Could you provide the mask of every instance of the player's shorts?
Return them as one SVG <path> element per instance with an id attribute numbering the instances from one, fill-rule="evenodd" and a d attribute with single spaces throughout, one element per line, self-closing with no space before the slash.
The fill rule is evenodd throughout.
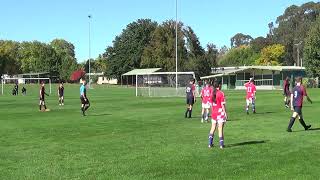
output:
<path id="1" fill-rule="evenodd" d="M 41 97 L 39 98 L 40 102 L 39 100 L 39 105 L 45 105 L 45 101 L 44 97 Z"/>
<path id="2" fill-rule="evenodd" d="M 186 102 L 186 104 L 191 105 L 195 104 L 194 103 L 194 98 L 192 97 L 187 97 Z"/>
<path id="3" fill-rule="evenodd" d="M 219 123 L 217 124 L 225 123 L 226 121 L 226 117 L 225 113 L 222 108 L 217 109 L 219 110 L 213 110 L 212 115 L 212 123 Z"/>
<path id="4" fill-rule="evenodd" d="M 283 95 L 286 97 L 291 96 L 291 95 L 290 91 L 284 91 Z"/>
<path id="5" fill-rule="evenodd" d="M 302 107 L 300 106 L 294 106 L 294 112 L 298 114 L 300 117 L 301 119 L 302 117 Z"/>
<path id="6" fill-rule="evenodd" d="M 252 104 L 256 103 L 255 102 L 255 98 L 247 98 L 246 101 L 247 105 Z"/>
<path id="7" fill-rule="evenodd" d="M 81 95 L 80 100 L 81 100 L 81 104 L 89 104 L 89 101 L 87 97 L 86 100 L 88 101 L 85 101 L 85 100 Z"/>
<path id="8" fill-rule="evenodd" d="M 61 98 L 65 96 L 63 94 L 59 94 L 59 98 Z"/>
<path id="9" fill-rule="evenodd" d="M 210 102 L 206 102 L 208 103 L 202 103 L 202 108 L 207 109 L 211 108 L 211 106 L 212 106 Z"/>

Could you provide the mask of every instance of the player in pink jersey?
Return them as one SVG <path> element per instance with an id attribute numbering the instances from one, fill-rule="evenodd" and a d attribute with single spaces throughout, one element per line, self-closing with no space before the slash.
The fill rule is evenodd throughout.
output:
<path id="1" fill-rule="evenodd" d="M 212 106 L 212 125 L 209 134 L 209 143 L 208 147 L 210 148 L 213 147 L 213 143 L 214 135 L 216 129 L 217 123 L 218 125 L 219 136 L 219 140 L 220 148 L 223 149 L 224 147 L 224 135 L 223 128 L 224 130 L 224 125 L 227 119 L 227 115 L 226 108 L 225 103 L 226 105 L 224 93 L 220 90 L 221 88 L 221 83 L 215 83 L 214 86 L 212 98 L 213 101 Z"/>
<path id="2" fill-rule="evenodd" d="M 244 85 L 246 89 L 246 113 L 249 114 L 249 108 L 250 104 L 252 105 L 252 109 L 253 113 L 256 113 L 255 103 L 256 95 L 256 86 L 254 84 L 254 79 L 252 78 L 250 78 L 249 82 L 245 83 Z"/>
<path id="3" fill-rule="evenodd" d="M 205 86 L 201 91 L 200 95 L 202 100 L 202 115 L 201 122 L 207 121 L 208 122 L 209 111 L 211 107 L 212 103 L 212 95 L 213 91 L 211 87 L 210 88 L 210 83 L 207 81 L 205 81 Z"/>

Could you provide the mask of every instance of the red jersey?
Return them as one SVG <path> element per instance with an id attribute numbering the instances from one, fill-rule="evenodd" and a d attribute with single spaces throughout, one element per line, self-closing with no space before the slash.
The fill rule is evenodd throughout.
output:
<path id="1" fill-rule="evenodd" d="M 225 118 L 225 113 L 222 108 L 226 102 L 225 101 L 225 96 L 223 92 L 217 89 L 216 94 L 216 102 L 213 102 L 212 111 L 212 119 L 215 120 L 220 120 Z"/>
<path id="2" fill-rule="evenodd" d="M 245 83 L 244 87 L 245 85 L 247 96 L 246 94 L 246 99 L 249 99 L 254 98 L 256 90 L 256 86 L 252 83 L 248 82 L 249 83 Z"/>
<path id="3" fill-rule="evenodd" d="M 213 91 L 211 87 L 206 87 L 208 86 L 204 87 L 201 91 L 202 103 L 206 104 L 208 103 L 212 103 L 212 95 Z"/>
<path id="4" fill-rule="evenodd" d="M 216 91 L 216 102 L 213 102 L 213 106 L 212 107 L 213 109 L 217 109 L 222 108 L 222 107 L 225 103 L 225 97 L 223 92 L 218 89 Z"/>
<path id="5" fill-rule="evenodd" d="M 194 93 L 196 89 L 196 85 L 194 83 L 192 86 L 192 90 Z"/>

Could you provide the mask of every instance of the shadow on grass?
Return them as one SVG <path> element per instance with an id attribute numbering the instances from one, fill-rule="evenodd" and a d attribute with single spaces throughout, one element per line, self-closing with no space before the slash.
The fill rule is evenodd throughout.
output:
<path id="1" fill-rule="evenodd" d="M 91 114 L 88 116 L 98 116 L 96 117 L 101 116 L 109 116 L 113 114 L 104 113 L 102 114 Z"/>
<path id="2" fill-rule="evenodd" d="M 313 131 L 320 130 L 320 128 L 310 128 L 309 131 Z"/>
<path id="3" fill-rule="evenodd" d="M 320 128 L 310 128 L 310 129 L 306 131 L 316 131 L 320 130 Z M 302 132 L 307 130 L 298 130 L 296 131 L 292 131 L 295 132 Z"/>
<path id="4" fill-rule="evenodd" d="M 277 112 L 266 111 L 268 112 L 258 112 L 255 114 L 273 114 Z"/>
<path id="5" fill-rule="evenodd" d="M 262 140 L 260 141 L 249 141 L 243 142 L 232 144 L 226 145 L 226 147 L 234 147 L 247 145 L 262 144 L 267 142 L 267 140 Z"/>
<path id="6" fill-rule="evenodd" d="M 200 116 L 193 116 L 195 117 L 188 118 L 188 117 L 184 119 L 192 119 L 190 120 L 194 119 L 201 120 L 202 117 Z M 232 121 L 239 121 L 242 119 L 238 118 L 233 118 L 231 119 L 227 119 L 227 122 Z M 209 115 L 208 120 L 211 124 L 211 116 L 210 117 Z"/>

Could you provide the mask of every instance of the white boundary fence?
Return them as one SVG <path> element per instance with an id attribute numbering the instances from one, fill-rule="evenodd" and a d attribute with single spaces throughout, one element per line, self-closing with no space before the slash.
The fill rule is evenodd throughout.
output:
<path id="1" fill-rule="evenodd" d="M 5 81 L 8 80 L 19 80 L 17 81 L 22 80 L 48 80 L 49 82 L 49 91 L 51 95 L 52 91 L 52 87 L 51 80 L 50 78 L 3 78 L 1 81 L 1 92 L 3 96 L 4 92 L 4 84 L 6 84 Z"/>

